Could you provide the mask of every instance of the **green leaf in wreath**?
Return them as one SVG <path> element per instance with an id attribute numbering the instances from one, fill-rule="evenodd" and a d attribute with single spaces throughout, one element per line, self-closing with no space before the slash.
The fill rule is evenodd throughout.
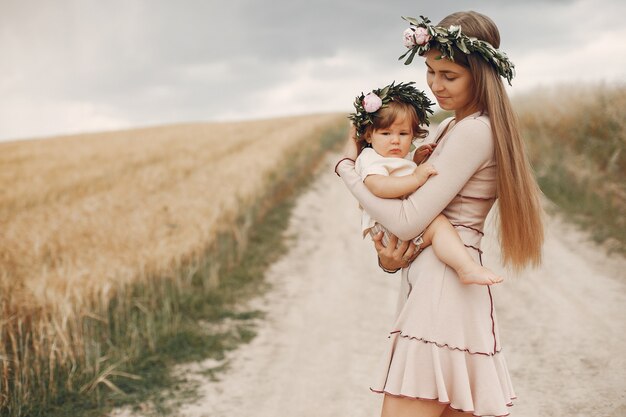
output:
<path id="1" fill-rule="evenodd" d="M 456 41 L 456 46 L 463 52 L 466 54 L 469 54 L 470 52 L 467 47 L 463 41 L 458 41 L 457 43 Z"/>
<path id="2" fill-rule="evenodd" d="M 404 64 L 406 65 L 410 65 L 414 58 L 416 54 L 416 49 L 413 49 L 411 52 L 411 53 L 407 59 Z"/>
<path id="3" fill-rule="evenodd" d="M 398 58 L 398 60 L 401 60 L 412 51 L 412 49 L 408 49 L 407 51 Z"/>
<path id="4" fill-rule="evenodd" d="M 420 25 L 420 22 L 417 21 L 417 19 L 410 17 L 406 17 L 402 16 L 402 20 L 403 19 L 416 26 Z"/>

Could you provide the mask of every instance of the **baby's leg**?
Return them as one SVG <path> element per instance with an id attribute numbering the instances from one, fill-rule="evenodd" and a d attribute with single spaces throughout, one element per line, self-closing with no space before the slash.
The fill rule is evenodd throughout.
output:
<path id="1" fill-rule="evenodd" d="M 475 262 L 470 255 L 460 238 L 457 232 L 445 216 L 440 214 L 431 223 L 424 232 L 423 236 L 424 242 L 423 246 L 432 245 L 435 253 L 438 258 L 456 271 L 462 283 L 467 284 L 476 284 L 487 285 L 502 282 L 503 278 L 497 275 L 490 270 Z"/>

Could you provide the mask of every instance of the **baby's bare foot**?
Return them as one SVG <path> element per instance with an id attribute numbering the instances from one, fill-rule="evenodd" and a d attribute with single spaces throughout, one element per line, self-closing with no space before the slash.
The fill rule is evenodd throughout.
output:
<path id="1" fill-rule="evenodd" d="M 472 263 L 467 268 L 457 271 L 460 281 L 464 284 L 468 284 L 489 285 L 499 283 L 503 281 L 503 277 L 497 275 L 490 270 L 478 264 Z"/>

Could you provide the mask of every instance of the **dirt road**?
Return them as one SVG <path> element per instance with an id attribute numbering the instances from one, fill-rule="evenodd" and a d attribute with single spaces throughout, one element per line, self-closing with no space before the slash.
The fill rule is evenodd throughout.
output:
<path id="1" fill-rule="evenodd" d="M 381 396 L 369 392 L 369 383 L 377 368 L 395 308 L 399 275 L 388 275 L 378 270 L 371 242 L 359 240 L 359 215 L 355 201 L 332 171 L 332 156 L 313 186 L 298 200 L 287 235 L 293 237 L 291 250 L 269 270 L 267 279 L 273 284 L 273 290 L 253 302 L 269 314 L 260 324 L 257 338 L 228 357 L 229 370 L 216 383 L 201 375 L 202 371 L 222 364 L 211 361 L 183 368 L 182 372 L 195 373 L 201 382 L 201 399 L 180 409 L 178 415 L 189 417 L 373 417 L 379 415 Z M 545 260 L 541 269 L 515 277 L 508 274 L 506 282 L 493 288 L 504 348 L 518 398 L 511 412 L 513 417 L 560 416 L 626 416 L 626 362 L 623 350 L 626 345 L 626 260 L 611 259 L 584 239 L 584 235 L 552 218 L 548 222 L 548 236 L 545 248 Z M 499 257 L 492 230 L 488 228 L 483 247 L 485 264 L 498 270 Z"/>

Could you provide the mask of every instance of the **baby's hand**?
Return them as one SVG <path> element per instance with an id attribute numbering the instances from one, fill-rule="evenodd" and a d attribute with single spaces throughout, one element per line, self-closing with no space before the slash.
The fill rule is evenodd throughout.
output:
<path id="1" fill-rule="evenodd" d="M 420 164 L 430 156 L 437 144 L 433 143 L 429 143 L 429 144 L 422 145 L 418 147 L 414 154 L 414 158 L 413 159 L 415 163 L 419 165 Z"/>
<path id="2" fill-rule="evenodd" d="M 421 186 L 426 182 L 430 176 L 438 174 L 432 165 L 428 163 L 425 163 L 418 166 L 415 170 L 413 174 L 416 178 L 419 186 Z"/>

